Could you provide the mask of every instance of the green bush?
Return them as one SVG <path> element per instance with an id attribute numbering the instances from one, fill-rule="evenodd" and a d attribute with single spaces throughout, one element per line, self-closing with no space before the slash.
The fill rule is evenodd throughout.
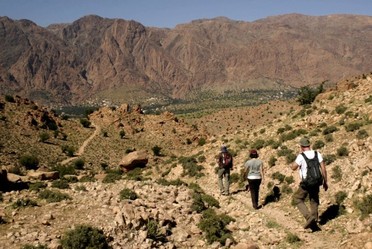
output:
<path id="1" fill-rule="evenodd" d="M 337 204 L 340 205 L 342 204 L 345 199 L 346 199 L 347 195 L 345 191 L 338 191 L 335 195 L 335 199 Z"/>
<path id="2" fill-rule="evenodd" d="M 283 146 L 278 150 L 277 151 L 277 155 L 280 157 L 286 156 L 286 155 L 294 153 L 292 152 L 294 151 L 290 149 L 289 150 L 287 146 Z"/>
<path id="3" fill-rule="evenodd" d="M 194 192 L 203 193 L 203 191 L 201 187 L 196 183 L 193 182 L 188 185 L 189 189 L 193 190 Z"/>
<path id="4" fill-rule="evenodd" d="M 265 144 L 265 140 L 261 139 L 257 139 L 257 140 L 253 142 L 251 147 L 258 150 L 264 147 L 266 143 Z"/>
<path id="5" fill-rule="evenodd" d="M 152 149 L 154 155 L 157 156 L 161 156 L 161 152 L 162 148 L 156 145 L 156 147 L 155 145 Z"/>
<path id="6" fill-rule="evenodd" d="M 372 95 L 370 95 L 366 100 L 365 98 L 365 103 L 372 103 Z"/>
<path id="7" fill-rule="evenodd" d="M 24 155 L 19 159 L 19 163 L 27 169 L 29 170 L 32 169 L 37 169 L 39 164 L 39 160 L 36 156 L 32 155 Z"/>
<path id="8" fill-rule="evenodd" d="M 108 132 L 106 131 L 102 131 L 102 136 L 104 137 L 108 137 Z"/>
<path id="9" fill-rule="evenodd" d="M 202 163 L 206 161 L 206 157 L 203 155 L 202 155 L 198 157 L 198 162 L 201 163 Z"/>
<path id="10" fill-rule="evenodd" d="M 48 202 L 59 202 L 65 200 L 70 200 L 71 198 L 69 195 L 62 193 L 58 191 L 53 191 L 46 189 L 39 193 L 39 198 L 44 199 Z"/>
<path id="11" fill-rule="evenodd" d="M 305 86 L 299 89 L 298 94 L 297 101 L 298 101 L 300 105 L 310 105 L 315 99 L 317 95 L 323 92 L 323 84 L 324 84 L 323 82 L 320 86 L 314 89 L 315 88 L 310 88 L 309 86 Z"/>
<path id="12" fill-rule="evenodd" d="M 183 168 L 183 176 L 197 177 L 198 178 L 203 176 L 204 175 L 201 171 L 205 168 L 202 166 L 197 164 L 197 160 L 192 156 L 190 157 L 180 157 L 179 160 L 179 164 L 180 162 Z"/>
<path id="13" fill-rule="evenodd" d="M 320 109 L 318 112 L 318 114 L 324 114 L 322 113 L 327 114 L 330 112 L 326 109 Z"/>
<path id="14" fill-rule="evenodd" d="M 81 125 L 85 128 L 89 128 L 91 124 L 91 123 L 88 119 L 84 118 L 80 119 L 80 121 Z"/>
<path id="15" fill-rule="evenodd" d="M 335 132 L 338 131 L 338 128 L 334 126 L 329 126 L 325 128 L 322 133 L 324 135 L 330 134 Z"/>
<path id="16" fill-rule="evenodd" d="M 187 183 L 183 181 L 178 178 L 175 180 L 171 180 L 169 181 L 163 178 L 161 178 L 156 181 L 156 182 L 161 185 L 166 186 L 183 186 L 181 185 L 187 186 Z"/>
<path id="17" fill-rule="evenodd" d="M 15 103 L 15 100 L 13 96 L 9 95 L 5 95 L 5 100 L 6 102 Z"/>
<path id="18" fill-rule="evenodd" d="M 347 109 L 347 107 L 342 104 L 337 106 L 336 106 L 335 110 L 337 114 L 341 114 L 345 112 Z"/>
<path id="19" fill-rule="evenodd" d="M 86 225 L 80 225 L 75 228 L 65 232 L 61 239 L 61 244 L 63 249 L 80 249 L 84 248 L 95 249 L 107 249 L 111 248 L 108 243 L 108 241 L 106 237 L 101 229 L 96 228 Z"/>
<path id="20" fill-rule="evenodd" d="M 276 157 L 272 155 L 269 160 L 268 163 L 270 167 L 272 167 L 276 165 L 277 158 Z"/>
<path id="21" fill-rule="evenodd" d="M 12 205 L 12 207 L 16 209 L 17 208 L 31 207 L 38 206 L 37 202 L 28 198 L 24 199 L 19 199 L 15 202 Z"/>
<path id="22" fill-rule="evenodd" d="M 61 147 L 62 152 L 68 156 L 70 157 L 74 156 L 75 150 L 76 149 L 72 146 L 64 145 Z"/>
<path id="23" fill-rule="evenodd" d="M 341 166 L 336 165 L 336 166 L 332 168 L 332 173 L 331 178 L 333 179 L 337 182 L 341 181 L 342 177 L 342 171 L 340 167 Z"/>
<path id="24" fill-rule="evenodd" d="M 348 156 L 349 152 L 347 148 L 343 146 L 337 149 L 337 155 L 340 157 Z"/>
<path id="25" fill-rule="evenodd" d="M 208 243 L 211 244 L 216 241 L 220 243 L 221 245 L 225 245 L 226 239 L 230 238 L 233 242 L 234 240 L 231 233 L 226 227 L 230 222 L 235 221 L 234 219 L 229 216 L 224 214 L 218 215 L 216 213 L 213 209 L 206 209 L 202 214 L 202 218 L 198 224 L 198 226 L 203 232 L 205 236 Z"/>
<path id="26" fill-rule="evenodd" d="M 44 143 L 50 138 L 50 137 L 49 133 L 45 132 L 41 132 L 39 135 L 40 141 Z"/>
<path id="27" fill-rule="evenodd" d="M 213 207 L 220 208 L 220 204 L 219 204 L 218 200 L 216 200 L 213 196 L 206 194 L 202 194 L 202 199 L 208 208 Z"/>
<path id="28" fill-rule="evenodd" d="M 294 183 L 294 179 L 293 176 L 287 176 L 286 175 L 285 180 L 287 184 L 291 184 Z"/>
<path id="29" fill-rule="evenodd" d="M 360 128 L 363 124 L 360 122 L 352 122 L 354 123 L 349 123 L 345 125 L 345 130 L 348 132 L 352 132 L 360 129 Z"/>
<path id="30" fill-rule="evenodd" d="M 288 164 L 294 162 L 296 158 L 296 155 L 294 153 L 290 153 L 285 156 L 286 160 L 287 165 Z"/>
<path id="31" fill-rule="evenodd" d="M 29 186 L 29 190 L 33 191 L 37 191 L 37 192 L 41 189 L 43 189 L 47 187 L 47 184 L 43 182 L 37 181 L 39 182 L 30 183 Z"/>
<path id="32" fill-rule="evenodd" d="M 120 194 L 120 200 L 124 200 L 128 199 L 130 200 L 134 200 L 138 198 L 138 196 L 133 190 L 126 188 L 122 190 L 121 189 L 119 196 Z"/>
<path id="33" fill-rule="evenodd" d="M 276 179 L 281 183 L 284 181 L 285 177 L 286 176 L 281 173 L 277 171 L 272 174 L 272 179 Z"/>
<path id="34" fill-rule="evenodd" d="M 281 192 L 285 194 L 288 194 L 293 193 L 293 189 L 287 184 L 283 184 L 281 188 Z"/>
<path id="35" fill-rule="evenodd" d="M 83 176 L 79 179 L 79 182 L 94 182 L 97 180 L 92 176 L 85 175 Z"/>
<path id="36" fill-rule="evenodd" d="M 361 213 L 361 218 L 363 219 L 367 217 L 368 217 L 368 215 L 372 214 L 372 194 L 368 194 L 370 195 L 365 196 L 360 200 L 358 200 L 354 201 L 354 204 L 356 207 Z"/>
<path id="37" fill-rule="evenodd" d="M 147 238 L 151 239 L 155 241 L 166 241 L 166 235 L 163 233 L 162 232 L 159 222 L 153 219 L 148 219 L 146 225 L 147 234 Z"/>
<path id="38" fill-rule="evenodd" d="M 123 139 L 125 138 L 126 134 L 124 130 L 121 130 L 119 133 L 120 138 Z"/>
<path id="39" fill-rule="evenodd" d="M 324 161 L 326 165 L 328 165 L 335 161 L 337 159 L 336 155 L 332 154 L 328 155 L 324 155 L 323 157 L 323 161 Z"/>
<path id="40" fill-rule="evenodd" d="M 297 243 L 301 241 L 301 240 L 297 235 L 290 233 L 288 233 L 286 237 L 286 241 L 291 244 Z"/>
<path id="41" fill-rule="evenodd" d="M 202 137 L 202 139 L 201 137 L 198 141 L 198 145 L 201 146 L 205 145 L 206 141 L 206 139 Z"/>
<path id="42" fill-rule="evenodd" d="M 219 202 L 213 197 L 202 192 L 194 192 L 192 195 L 192 199 L 191 210 L 196 212 L 199 213 L 211 207 L 215 207 L 219 208 L 220 206 Z"/>
<path id="43" fill-rule="evenodd" d="M 357 133 L 356 137 L 359 139 L 363 139 L 369 137 L 369 135 L 367 131 L 363 129 L 361 131 L 360 129 Z"/>
<path id="44" fill-rule="evenodd" d="M 141 181 L 145 180 L 145 179 L 142 174 L 143 173 L 143 169 L 141 168 L 136 168 L 134 169 L 133 169 L 129 171 L 125 174 L 125 178 L 130 180 Z"/>
<path id="45" fill-rule="evenodd" d="M 329 143 L 334 141 L 333 136 L 332 134 L 328 134 L 324 135 L 324 137 L 325 141 Z"/>
<path id="46" fill-rule="evenodd" d="M 75 189 L 76 191 L 85 192 L 87 191 L 86 187 L 82 185 L 79 185 L 75 187 Z"/>
<path id="47" fill-rule="evenodd" d="M 122 177 L 122 175 L 121 174 L 113 173 L 110 173 L 106 174 L 106 175 L 102 181 L 104 183 L 113 183 L 121 179 Z"/>
<path id="48" fill-rule="evenodd" d="M 84 167 L 85 163 L 84 159 L 80 158 L 76 159 L 73 161 L 74 168 L 77 169 L 82 170 Z"/>
<path id="49" fill-rule="evenodd" d="M 322 140 L 318 140 L 314 142 L 313 147 L 312 145 L 313 150 L 317 150 L 322 148 L 326 145 L 325 144 Z"/>
<path id="50" fill-rule="evenodd" d="M 68 182 L 64 179 L 61 179 L 53 181 L 51 186 L 55 188 L 64 189 L 69 189 L 70 187 Z"/>
<path id="51" fill-rule="evenodd" d="M 53 172 L 54 171 L 57 171 L 59 174 L 60 178 L 64 177 L 66 175 L 74 175 L 76 174 L 76 170 L 75 170 L 74 166 L 70 165 L 65 165 L 57 164 L 56 166 L 52 167 Z"/>

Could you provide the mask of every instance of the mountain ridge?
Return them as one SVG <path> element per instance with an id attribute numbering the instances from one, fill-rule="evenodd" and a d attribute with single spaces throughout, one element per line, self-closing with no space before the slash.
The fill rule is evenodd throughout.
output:
<path id="1" fill-rule="evenodd" d="M 252 22 L 235 21 L 226 18 L 202 19 L 179 25 L 172 29 L 146 27 L 136 21 L 120 19 L 110 19 L 92 15 L 83 17 L 70 24 L 56 24 L 43 28 L 30 21 L 25 20 L 15 21 L 5 17 L 1 18 L 0 42 L 5 45 L 0 55 L 0 93 L 18 94 L 43 103 L 74 104 L 97 98 L 106 99 L 118 89 L 129 88 L 120 92 L 122 102 L 129 102 L 128 96 L 134 95 L 133 100 L 140 100 L 147 96 L 161 96 L 184 99 L 193 91 L 212 90 L 218 92 L 222 92 L 229 88 L 240 89 L 283 89 L 318 84 L 324 81 L 335 82 L 343 78 L 368 72 L 372 66 L 372 61 L 369 56 L 372 52 L 369 42 L 372 38 L 372 16 L 336 15 L 315 17 L 296 14 L 291 14 L 265 18 Z"/>

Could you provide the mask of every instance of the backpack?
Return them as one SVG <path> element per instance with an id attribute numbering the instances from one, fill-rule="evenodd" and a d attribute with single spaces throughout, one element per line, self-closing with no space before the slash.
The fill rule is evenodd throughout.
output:
<path id="1" fill-rule="evenodd" d="M 317 187 L 323 184 L 323 177 L 320 168 L 320 164 L 318 158 L 317 151 L 315 151 L 315 155 L 313 159 L 308 159 L 304 153 L 301 153 L 305 160 L 307 165 L 307 174 L 305 179 L 303 178 L 300 184 L 301 187 L 305 189 L 311 189 L 315 187 Z"/>
<path id="2" fill-rule="evenodd" d="M 232 158 L 231 154 L 227 153 L 223 152 L 225 153 L 221 153 L 221 166 L 224 168 L 231 168 L 232 166 Z"/>

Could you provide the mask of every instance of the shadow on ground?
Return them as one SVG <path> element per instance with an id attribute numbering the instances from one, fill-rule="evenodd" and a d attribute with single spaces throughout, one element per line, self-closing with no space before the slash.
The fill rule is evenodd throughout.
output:
<path id="1" fill-rule="evenodd" d="M 280 200 L 280 197 L 281 195 L 279 187 L 275 186 L 274 186 L 271 192 L 267 195 L 266 196 L 263 204 L 264 206 L 272 202 L 276 202 Z"/>
<path id="2" fill-rule="evenodd" d="M 345 207 L 344 205 L 334 204 L 330 206 L 320 215 L 319 220 L 319 224 L 323 225 L 327 223 L 329 221 L 336 218 L 341 215 L 345 212 Z"/>

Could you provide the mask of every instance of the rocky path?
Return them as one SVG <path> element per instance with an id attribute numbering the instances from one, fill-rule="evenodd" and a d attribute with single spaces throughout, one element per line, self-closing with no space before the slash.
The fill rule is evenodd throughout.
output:
<path id="1" fill-rule="evenodd" d="M 291 195 L 285 195 L 277 202 L 269 203 L 259 210 L 253 210 L 251 202 L 250 193 L 243 189 L 239 189 L 235 184 L 231 184 L 231 196 L 221 196 L 218 189 L 217 176 L 214 172 L 214 166 L 207 169 L 209 181 L 205 180 L 200 184 L 206 193 L 214 197 L 219 201 L 221 206 L 220 212 L 227 214 L 237 220 L 229 227 L 233 234 L 234 239 L 239 243 L 254 244 L 262 248 L 288 248 L 288 239 L 293 235 L 297 236 L 301 241 L 293 244 L 293 248 L 333 248 L 336 246 L 340 246 L 343 240 L 340 234 L 328 232 L 332 229 L 328 223 L 321 227 L 320 231 L 313 232 L 310 230 L 303 229 L 304 220 L 297 209 L 291 206 Z M 261 184 L 260 202 L 263 203 L 267 190 Z"/>
<path id="2" fill-rule="evenodd" d="M 101 127 L 93 123 L 90 125 L 95 129 L 91 136 L 87 138 L 79 148 L 77 153 L 72 157 L 66 159 L 61 162 L 62 165 L 64 165 L 72 161 L 77 157 L 82 155 L 83 154 L 86 147 L 101 131 Z"/>

